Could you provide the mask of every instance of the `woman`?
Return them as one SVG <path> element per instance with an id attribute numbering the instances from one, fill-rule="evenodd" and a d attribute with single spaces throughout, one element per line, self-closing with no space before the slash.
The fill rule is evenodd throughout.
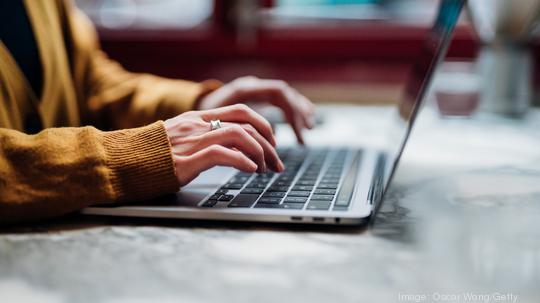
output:
<path id="1" fill-rule="evenodd" d="M 0 119 L 0 223 L 14 223 L 56 217 L 93 204 L 135 201 L 177 191 L 203 171 L 217 165 L 231 166 L 247 172 L 282 171 L 284 167 L 275 150 L 275 139 L 268 121 L 244 105 L 235 103 L 249 101 L 269 102 L 281 108 L 300 141 L 302 128 L 311 128 L 314 107 L 308 100 L 282 81 L 243 77 L 224 85 L 214 79 L 199 83 L 126 72 L 99 49 L 96 33 L 88 19 L 72 5 L 61 0 L 10 0 L 0 2 Z"/>

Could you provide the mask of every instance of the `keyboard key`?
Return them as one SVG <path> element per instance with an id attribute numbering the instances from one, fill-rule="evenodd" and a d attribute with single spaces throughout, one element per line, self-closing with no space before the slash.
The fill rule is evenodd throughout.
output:
<path id="1" fill-rule="evenodd" d="M 266 183 L 270 182 L 271 178 L 263 177 L 257 177 L 252 181 L 260 183 Z"/>
<path id="2" fill-rule="evenodd" d="M 285 193 L 283 192 L 267 192 L 262 196 L 265 197 L 276 197 L 281 198 L 285 196 Z"/>
<path id="3" fill-rule="evenodd" d="M 329 183 L 327 184 L 335 183 L 339 183 L 339 178 L 324 178 L 319 182 L 324 183 Z"/>
<path id="4" fill-rule="evenodd" d="M 221 195 L 222 194 L 217 193 L 209 197 L 209 200 L 218 200 Z"/>
<path id="5" fill-rule="evenodd" d="M 236 175 L 236 177 L 249 177 L 253 174 L 252 173 L 242 172 L 238 172 Z"/>
<path id="6" fill-rule="evenodd" d="M 272 186 L 267 190 L 270 192 L 287 192 L 289 187 L 287 186 Z"/>
<path id="7" fill-rule="evenodd" d="M 319 200 L 328 201 L 332 201 L 334 197 L 334 195 L 313 195 L 310 200 Z"/>
<path id="8" fill-rule="evenodd" d="M 320 183 L 319 185 L 318 183 L 317 189 L 335 189 L 333 190 L 337 189 L 338 185 L 334 183 Z"/>
<path id="9" fill-rule="evenodd" d="M 218 199 L 218 201 L 231 201 L 234 197 L 234 195 L 221 195 Z"/>
<path id="10" fill-rule="evenodd" d="M 310 193 L 309 191 L 292 191 L 290 192 L 289 192 L 288 196 L 305 197 L 309 197 Z"/>
<path id="11" fill-rule="evenodd" d="M 244 207 L 248 208 L 252 206 L 254 204 L 258 197 L 258 195 L 254 194 L 239 194 L 231 201 L 233 202 L 229 203 L 228 207 Z"/>
<path id="12" fill-rule="evenodd" d="M 294 191 L 311 191 L 313 188 L 313 186 L 305 186 L 299 185 L 301 186 L 295 186 L 291 189 Z"/>
<path id="13" fill-rule="evenodd" d="M 307 206 L 306 210 L 328 210 L 331 204 L 331 201 L 311 201 Z"/>
<path id="14" fill-rule="evenodd" d="M 261 197 L 258 203 L 269 204 L 278 204 L 280 203 L 282 198 L 272 197 Z"/>
<path id="15" fill-rule="evenodd" d="M 283 209 L 301 209 L 303 208 L 303 204 L 295 203 L 283 203 L 278 206 Z"/>
<path id="16" fill-rule="evenodd" d="M 239 183 L 244 184 L 249 178 L 250 177 L 240 176 L 242 177 L 236 176 L 232 178 L 227 182 L 230 183 Z"/>
<path id="17" fill-rule="evenodd" d="M 215 194 L 227 194 L 228 190 L 226 189 L 220 188 L 222 189 L 218 189 Z"/>
<path id="18" fill-rule="evenodd" d="M 240 193 L 245 194 L 261 194 L 264 190 L 260 188 L 246 188 Z"/>
<path id="19" fill-rule="evenodd" d="M 316 182 L 314 181 L 299 181 L 295 184 L 299 185 L 314 186 Z"/>
<path id="20" fill-rule="evenodd" d="M 316 189 L 314 192 L 314 194 L 330 195 L 334 195 L 336 192 L 336 190 L 332 189 Z"/>
<path id="21" fill-rule="evenodd" d="M 222 188 L 223 189 L 240 189 L 244 186 L 243 185 L 242 183 L 229 183 L 225 184 Z"/>
<path id="22" fill-rule="evenodd" d="M 252 182 L 247 185 L 248 188 L 258 188 L 265 189 L 267 187 L 267 183 L 262 183 Z"/>
<path id="23" fill-rule="evenodd" d="M 286 203 L 303 203 L 307 202 L 307 197 L 293 197 L 287 196 L 284 201 Z"/>
<path id="24" fill-rule="evenodd" d="M 201 207 L 212 207 L 216 205 L 218 201 L 216 200 L 208 200 L 202 204 Z"/>
<path id="25" fill-rule="evenodd" d="M 265 173 L 257 175 L 257 178 L 264 178 L 271 179 L 274 175 L 274 173 L 272 172 L 267 172 L 269 173 Z"/>
<path id="26" fill-rule="evenodd" d="M 292 181 L 294 179 L 294 175 L 290 176 L 280 176 L 280 177 L 275 180 L 277 181 Z"/>

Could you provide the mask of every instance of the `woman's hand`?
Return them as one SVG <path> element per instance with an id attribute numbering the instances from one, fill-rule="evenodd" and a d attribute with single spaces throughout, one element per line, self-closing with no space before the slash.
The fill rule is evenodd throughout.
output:
<path id="1" fill-rule="evenodd" d="M 292 127 L 296 135 L 299 142 L 303 145 L 304 141 L 301 132 L 303 128 L 307 128 L 311 129 L 314 125 L 314 115 L 315 107 L 307 98 L 291 87 L 286 82 L 279 80 L 267 80 L 249 76 L 236 79 L 202 98 L 198 104 L 198 109 L 202 110 L 216 108 L 237 103 L 256 102 L 267 102 L 278 107 L 283 111 L 285 119 Z"/>
<path id="2" fill-rule="evenodd" d="M 229 166 L 245 172 L 265 172 L 268 168 L 277 172 L 284 171 L 284 166 L 279 158 L 275 149 L 276 142 L 270 124 L 261 116 L 245 105 L 239 104 L 210 110 L 188 112 L 165 121 L 165 128 L 171 144 L 177 178 L 182 186 L 187 184 L 202 172 L 215 166 Z M 220 120 L 222 127 L 212 131 L 210 123 L 211 120 Z"/>

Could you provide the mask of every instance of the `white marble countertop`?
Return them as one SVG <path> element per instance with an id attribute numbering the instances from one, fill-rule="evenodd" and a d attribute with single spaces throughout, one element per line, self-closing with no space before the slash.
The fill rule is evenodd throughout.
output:
<path id="1" fill-rule="evenodd" d="M 540 302 L 540 111 L 532 111 L 525 120 L 513 120 L 481 114 L 470 119 L 442 119 L 428 107 L 420 117 L 382 211 L 373 229 L 306 229 L 246 224 L 108 220 L 76 216 L 37 226 L 0 230 L 0 302 L 344 302 L 416 302 L 466 302 Z M 380 144 L 382 127 L 388 112 L 385 108 L 369 107 L 358 108 L 345 106 L 322 108 L 328 114 L 324 126 L 308 134 L 308 142 L 315 144 L 322 142 L 340 144 L 354 140 L 356 144 Z M 292 141 L 290 131 L 280 129 L 278 135 L 285 144 Z"/>

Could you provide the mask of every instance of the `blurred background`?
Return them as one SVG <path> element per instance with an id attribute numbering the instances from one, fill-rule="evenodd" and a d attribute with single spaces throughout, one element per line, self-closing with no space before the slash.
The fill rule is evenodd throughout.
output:
<path id="1" fill-rule="evenodd" d="M 228 81 L 240 76 L 249 75 L 286 80 L 315 102 L 320 103 L 386 104 L 395 102 L 399 97 L 410 68 L 420 50 L 421 44 L 434 18 L 439 1 L 430 0 L 170 0 L 76 0 L 77 5 L 87 13 L 98 27 L 103 49 L 113 58 L 121 62 L 127 69 L 137 72 L 149 72 L 168 77 L 198 80 L 213 78 Z M 435 89 L 442 90 L 441 96 L 449 97 L 445 90 L 458 87 L 474 99 L 481 85 L 478 63 L 482 47 L 487 42 L 480 39 L 471 22 L 469 13 L 463 14 L 451 45 L 443 75 L 437 78 Z M 526 43 L 530 46 L 529 61 L 523 64 L 530 65 L 531 88 L 538 87 L 536 60 L 540 51 L 533 38 Z M 477 8 L 489 8 L 495 1 L 478 1 Z M 465 111 L 476 108 L 478 100 L 469 100 L 472 104 L 465 104 Z M 442 109 L 459 114 L 460 109 L 453 109 L 452 104 Z M 536 97 L 527 97 L 529 104 L 538 104 Z"/>

